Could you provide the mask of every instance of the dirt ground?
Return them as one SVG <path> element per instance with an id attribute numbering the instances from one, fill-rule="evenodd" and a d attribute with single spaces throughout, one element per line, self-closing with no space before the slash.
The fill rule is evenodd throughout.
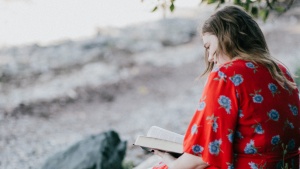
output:
<path id="1" fill-rule="evenodd" d="M 26 166 L 23 168 L 38 168 L 43 162 L 47 158 L 57 152 L 66 148 L 72 144 L 92 134 L 97 134 L 111 129 L 117 131 L 122 139 L 128 141 L 128 145 L 126 161 L 131 161 L 136 165 L 145 159 L 143 151 L 138 147 L 132 147 L 134 140 L 138 134 L 144 134 L 150 126 L 156 125 L 184 133 L 185 127 L 194 110 L 197 105 L 197 100 L 201 90 L 201 81 L 194 80 L 198 77 L 201 67 L 201 56 L 197 62 L 186 63 L 179 66 L 170 66 L 158 67 L 150 65 L 142 65 L 134 68 L 139 72 L 135 77 L 122 80 L 117 83 L 100 87 L 91 91 L 99 90 L 101 92 L 89 92 L 88 97 L 58 106 L 52 105 L 57 107 L 55 112 L 48 112 L 47 116 L 27 114 L 14 117 L 6 117 L 1 120 L 0 129 L 1 142 L 0 147 L 2 150 L 0 154 L 2 158 L 0 166 L 4 166 L 8 168 L 17 168 L 21 165 Z M 193 46 L 200 42 L 186 45 Z M 11 158 L 11 156 L 17 156 L 17 158 Z"/>

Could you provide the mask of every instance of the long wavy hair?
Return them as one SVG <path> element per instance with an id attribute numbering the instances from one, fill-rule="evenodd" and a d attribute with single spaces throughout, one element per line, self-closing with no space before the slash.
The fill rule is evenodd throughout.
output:
<path id="1" fill-rule="evenodd" d="M 216 53 L 222 52 L 226 55 L 230 57 L 230 59 L 238 58 L 256 63 L 260 63 L 266 67 L 269 71 L 272 77 L 283 87 L 287 87 L 290 89 L 296 89 L 296 83 L 290 81 L 286 78 L 281 70 L 278 65 L 278 61 L 270 55 L 268 47 L 266 41 L 262 32 L 259 26 L 249 14 L 240 7 L 236 6 L 225 6 L 216 12 L 206 20 L 202 28 L 202 35 L 206 33 L 212 34 L 217 36 L 219 42 L 218 47 Z M 213 62 L 208 62 L 208 54 L 206 50 L 205 58 L 206 64 L 206 68 L 202 76 L 212 71 L 214 64 Z"/>

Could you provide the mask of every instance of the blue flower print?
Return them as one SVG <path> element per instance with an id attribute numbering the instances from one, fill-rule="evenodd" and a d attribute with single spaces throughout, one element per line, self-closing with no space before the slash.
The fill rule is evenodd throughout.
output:
<path id="1" fill-rule="evenodd" d="M 287 83 L 284 83 L 283 88 L 284 86 L 284 89 L 288 91 L 290 95 L 292 94 L 292 90 L 288 87 Z"/>
<path id="2" fill-rule="evenodd" d="M 196 154 L 202 153 L 204 149 L 202 146 L 195 144 L 197 145 L 193 145 L 192 147 L 192 151 Z"/>
<path id="3" fill-rule="evenodd" d="M 260 93 L 262 91 L 260 90 L 257 91 L 256 90 L 254 94 L 250 94 L 251 97 L 252 95 L 252 99 L 254 103 L 262 103 L 263 101 L 263 96 L 257 93 Z"/>
<path id="4" fill-rule="evenodd" d="M 253 162 L 250 162 L 248 163 L 251 169 L 258 169 L 258 165 L 257 164 Z"/>
<path id="5" fill-rule="evenodd" d="M 274 136 L 273 136 L 271 140 L 271 144 L 274 145 L 278 145 L 280 141 L 280 136 L 278 135 Z"/>
<path id="6" fill-rule="evenodd" d="M 242 132 L 236 131 L 235 133 L 235 137 L 240 138 L 238 139 L 243 139 L 244 138 L 241 133 Z"/>
<path id="7" fill-rule="evenodd" d="M 218 155 L 220 151 L 220 146 L 222 142 L 220 138 L 219 140 L 215 140 L 215 141 L 209 143 L 209 152 L 214 155 Z"/>
<path id="8" fill-rule="evenodd" d="M 229 142 L 231 142 L 232 144 L 233 140 L 233 133 L 231 133 L 227 135 Z"/>
<path id="9" fill-rule="evenodd" d="M 234 169 L 234 165 L 230 163 L 226 163 L 228 167 L 227 169 Z"/>
<path id="10" fill-rule="evenodd" d="M 240 109 L 238 110 L 238 114 L 240 118 L 244 117 L 243 111 Z"/>
<path id="11" fill-rule="evenodd" d="M 276 85 L 272 83 L 269 83 L 268 86 L 269 90 L 273 93 L 275 93 L 277 90 L 278 89 Z"/>
<path id="12" fill-rule="evenodd" d="M 251 62 L 247 62 L 246 65 L 248 68 L 254 69 L 255 67 L 255 65 Z"/>
<path id="13" fill-rule="evenodd" d="M 298 114 L 298 108 L 295 106 L 289 104 L 288 107 L 289 105 L 290 110 L 294 116 L 297 116 Z"/>
<path id="14" fill-rule="evenodd" d="M 221 106 L 222 107 L 226 110 L 227 114 L 230 114 L 231 104 L 231 100 L 227 97 L 223 95 L 221 95 L 218 100 L 218 102 Z"/>
<path id="15" fill-rule="evenodd" d="M 225 73 L 219 70 L 218 72 L 218 76 L 220 76 L 213 79 L 215 80 L 219 80 L 221 79 L 225 81 L 226 81 L 227 76 L 226 75 Z"/>
<path id="16" fill-rule="evenodd" d="M 195 124 L 194 124 L 191 129 L 191 134 L 193 135 L 198 133 L 198 126 Z"/>
<path id="17" fill-rule="evenodd" d="M 288 118 L 285 123 L 285 125 L 283 129 L 285 130 L 286 127 L 289 127 L 290 129 L 294 129 L 294 127 L 293 123 L 289 122 Z"/>
<path id="18" fill-rule="evenodd" d="M 293 129 L 294 129 L 294 126 L 292 122 L 290 122 L 288 123 L 290 128 Z"/>
<path id="19" fill-rule="evenodd" d="M 226 74 L 221 71 L 218 71 L 218 76 L 221 78 L 226 78 Z"/>
<path id="20" fill-rule="evenodd" d="M 263 134 L 264 132 L 263 128 L 262 128 L 261 124 L 257 123 L 259 124 L 257 124 L 253 126 L 251 126 L 255 128 L 254 131 L 255 133 L 259 134 Z"/>
<path id="21" fill-rule="evenodd" d="M 291 151 L 292 150 L 295 148 L 295 140 L 293 139 L 291 139 L 288 143 L 287 149 Z"/>
<path id="22" fill-rule="evenodd" d="M 254 140 L 250 140 L 250 142 L 246 144 L 246 148 L 245 146 L 244 151 L 246 154 L 256 154 L 257 153 L 257 149 L 254 145 Z"/>
<path id="23" fill-rule="evenodd" d="M 257 66 L 256 66 L 251 62 L 247 62 L 246 64 L 246 68 L 247 67 L 251 69 L 253 69 L 253 70 L 255 74 L 257 70 Z"/>
<path id="24" fill-rule="evenodd" d="M 207 104 L 203 101 L 202 100 L 199 104 L 199 106 L 198 110 L 200 110 L 200 111 L 204 109 L 206 105 Z"/>
<path id="25" fill-rule="evenodd" d="M 227 129 L 229 130 L 229 135 L 228 133 L 227 137 L 230 143 L 231 142 L 232 144 L 233 140 L 233 135 L 234 137 L 233 132 L 231 129 Z"/>
<path id="26" fill-rule="evenodd" d="M 214 114 L 212 115 L 207 117 L 206 120 L 209 120 L 208 124 L 209 123 L 213 124 L 212 125 L 213 131 L 216 132 L 217 132 L 218 125 L 217 122 L 218 117 L 215 117 Z"/>
<path id="27" fill-rule="evenodd" d="M 262 95 L 258 94 L 255 94 L 253 97 L 253 102 L 256 103 L 262 103 L 263 99 Z"/>
<path id="28" fill-rule="evenodd" d="M 274 121 L 278 121 L 279 119 L 279 115 L 278 111 L 277 111 L 274 109 L 272 109 L 268 114 L 269 118 Z"/>
<path id="29" fill-rule="evenodd" d="M 243 75 L 237 74 L 231 77 L 230 78 L 230 79 L 233 83 L 235 86 L 239 86 L 243 81 L 244 80 L 242 76 Z"/>
<path id="30" fill-rule="evenodd" d="M 236 89 L 236 98 L 240 98 L 239 93 Z"/>
<path id="31" fill-rule="evenodd" d="M 278 88 L 275 84 L 271 83 L 270 84 L 269 82 L 268 87 L 272 94 L 274 97 L 274 95 L 279 93 Z"/>
<path id="32" fill-rule="evenodd" d="M 213 120 L 213 123 L 212 127 L 214 132 L 217 132 L 218 125 L 216 121 L 216 120 L 217 119 Z"/>
<path id="33" fill-rule="evenodd" d="M 229 107 L 227 106 L 231 104 L 231 103 L 230 99 L 227 97 L 222 95 L 222 96 L 219 97 L 219 104 L 225 107 Z"/>

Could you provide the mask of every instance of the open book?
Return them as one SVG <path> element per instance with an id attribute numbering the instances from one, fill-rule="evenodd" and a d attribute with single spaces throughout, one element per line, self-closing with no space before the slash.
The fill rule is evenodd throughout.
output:
<path id="1" fill-rule="evenodd" d="M 163 151 L 168 152 L 174 156 L 176 157 L 180 156 L 183 152 L 183 142 L 184 136 L 168 130 L 156 126 L 152 126 L 148 131 L 147 135 L 145 136 L 138 136 L 134 144 L 135 145 L 139 146 L 148 151 L 155 149 Z"/>

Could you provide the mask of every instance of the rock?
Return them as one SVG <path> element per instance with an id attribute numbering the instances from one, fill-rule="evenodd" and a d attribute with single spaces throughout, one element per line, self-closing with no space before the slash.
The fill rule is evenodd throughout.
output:
<path id="1" fill-rule="evenodd" d="M 52 157 L 47 160 L 41 169 L 122 169 L 122 161 L 125 155 L 126 151 L 126 141 L 121 141 L 118 134 L 114 131 L 111 130 L 97 135 L 91 136 L 73 145 L 66 150 L 58 153 Z"/>
<path id="2" fill-rule="evenodd" d="M 161 20 L 153 23 L 146 23 L 142 25 L 138 26 L 124 28 L 121 35 L 119 36 L 119 40 L 117 44 L 119 48 L 123 48 L 127 49 L 133 53 L 157 50 L 161 49 L 166 46 L 175 46 L 187 43 L 191 41 L 197 34 L 197 29 L 198 21 L 191 19 L 174 18 Z"/>

